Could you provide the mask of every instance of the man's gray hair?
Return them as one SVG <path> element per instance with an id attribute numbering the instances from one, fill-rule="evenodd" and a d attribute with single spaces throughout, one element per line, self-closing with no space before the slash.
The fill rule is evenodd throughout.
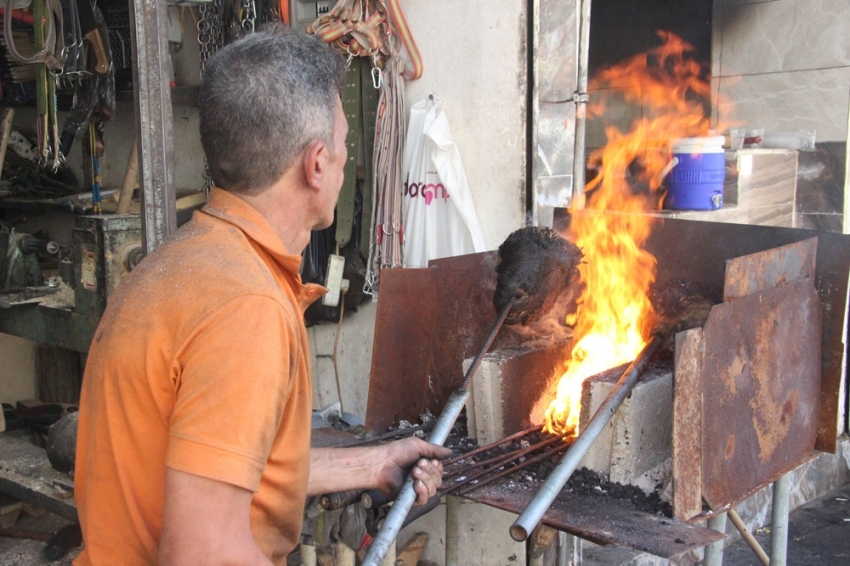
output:
<path id="1" fill-rule="evenodd" d="M 315 140 L 322 140 L 334 151 L 334 125 L 336 98 L 343 88 L 346 66 L 345 59 L 316 37 L 286 30 L 278 26 L 272 30 L 253 33 L 216 53 L 206 62 L 204 79 L 198 94 L 201 142 L 206 155 L 210 174 L 215 185 L 233 192 L 254 193 L 261 192 L 279 179 L 308 145 Z"/>

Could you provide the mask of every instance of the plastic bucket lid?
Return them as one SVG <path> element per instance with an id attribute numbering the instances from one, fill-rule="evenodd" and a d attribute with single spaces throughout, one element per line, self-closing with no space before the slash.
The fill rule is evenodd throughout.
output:
<path id="1" fill-rule="evenodd" d="M 724 153 L 723 145 L 725 140 L 724 136 L 715 136 L 709 137 L 685 138 L 677 140 L 673 143 L 672 149 L 672 153 L 677 154 L 721 153 Z"/>

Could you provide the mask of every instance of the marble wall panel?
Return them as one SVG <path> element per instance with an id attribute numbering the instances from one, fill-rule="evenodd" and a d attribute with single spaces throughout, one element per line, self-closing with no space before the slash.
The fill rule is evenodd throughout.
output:
<path id="1" fill-rule="evenodd" d="M 730 77 L 722 77 L 719 82 L 719 95 L 735 102 L 729 107 L 719 106 L 717 112 L 719 122 L 736 122 L 747 128 L 762 128 L 781 131 L 817 131 L 817 141 L 845 141 L 847 137 L 848 104 L 850 100 L 850 67 Z"/>
<path id="2" fill-rule="evenodd" d="M 755 225 L 783 227 L 793 227 L 794 219 L 794 206 L 792 202 L 785 204 L 748 208 L 748 224 Z"/>
<path id="3" fill-rule="evenodd" d="M 839 213 L 829 214 L 805 213 L 796 213 L 795 218 L 795 223 L 794 227 L 798 228 L 822 230 L 841 233 L 843 230 L 843 214 Z"/>
<path id="4" fill-rule="evenodd" d="M 800 152 L 798 158 L 798 175 L 796 209 L 798 213 L 843 213 L 843 196 L 845 176 L 846 142 L 825 142 L 817 144 L 815 152 Z"/>
<path id="5" fill-rule="evenodd" d="M 736 152 L 728 152 L 726 162 L 726 181 L 724 187 L 724 203 L 737 203 L 741 207 L 751 208 L 794 203 L 797 173 L 797 152 L 790 150 L 774 150 L 746 149 Z"/>
<path id="6" fill-rule="evenodd" d="M 722 76 L 829 68 L 850 65 L 850 3 L 845 0 L 780 0 L 759 3 L 725 2 L 715 5 L 714 49 L 719 43 L 720 51 L 714 53 L 715 65 L 713 76 Z"/>

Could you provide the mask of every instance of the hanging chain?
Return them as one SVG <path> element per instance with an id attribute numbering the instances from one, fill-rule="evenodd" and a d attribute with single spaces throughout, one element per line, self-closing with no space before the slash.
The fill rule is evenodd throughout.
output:
<path id="1" fill-rule="evenodd" d="M 198 22 L 198 39 L 200 50 L 200 74 L 202 79 L 205 71 L 205 64 L 209 57 L 224 45 L 224 39 L 222 19 L 223 9 L 222 0 L 211 0 L 210 2 L 204 3 L 199 6 L 201 16 Z M 206 157 L 204 157 L 203 177 L 205 194 L 209 195 L 213 183 L 209 171 Z"/>
<path id="2" fill-rule="evenodd" d="M 256 11 L 255 0 L 242 0 L 241 26 L 245 34 L 249 34 L 255 32 Z"/>

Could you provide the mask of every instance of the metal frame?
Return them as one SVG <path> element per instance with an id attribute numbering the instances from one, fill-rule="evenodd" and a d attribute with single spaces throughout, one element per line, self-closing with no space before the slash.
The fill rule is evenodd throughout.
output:
<path id="1" fill-rule="evenodd" d="M 151 252 L 176 230 L 176 194 L 174 177 L 173 120 L 168 68 L 167 11 L 165 0 L 133 0 L 130 4 L 131 25 L 133 29 L 132 42 L 135 64 L 133 72 L 134 78 L 135 123 L 136 135 L 140 142 L 138 147 L 140 168 L 143 245 L 145 253 Z"/>

